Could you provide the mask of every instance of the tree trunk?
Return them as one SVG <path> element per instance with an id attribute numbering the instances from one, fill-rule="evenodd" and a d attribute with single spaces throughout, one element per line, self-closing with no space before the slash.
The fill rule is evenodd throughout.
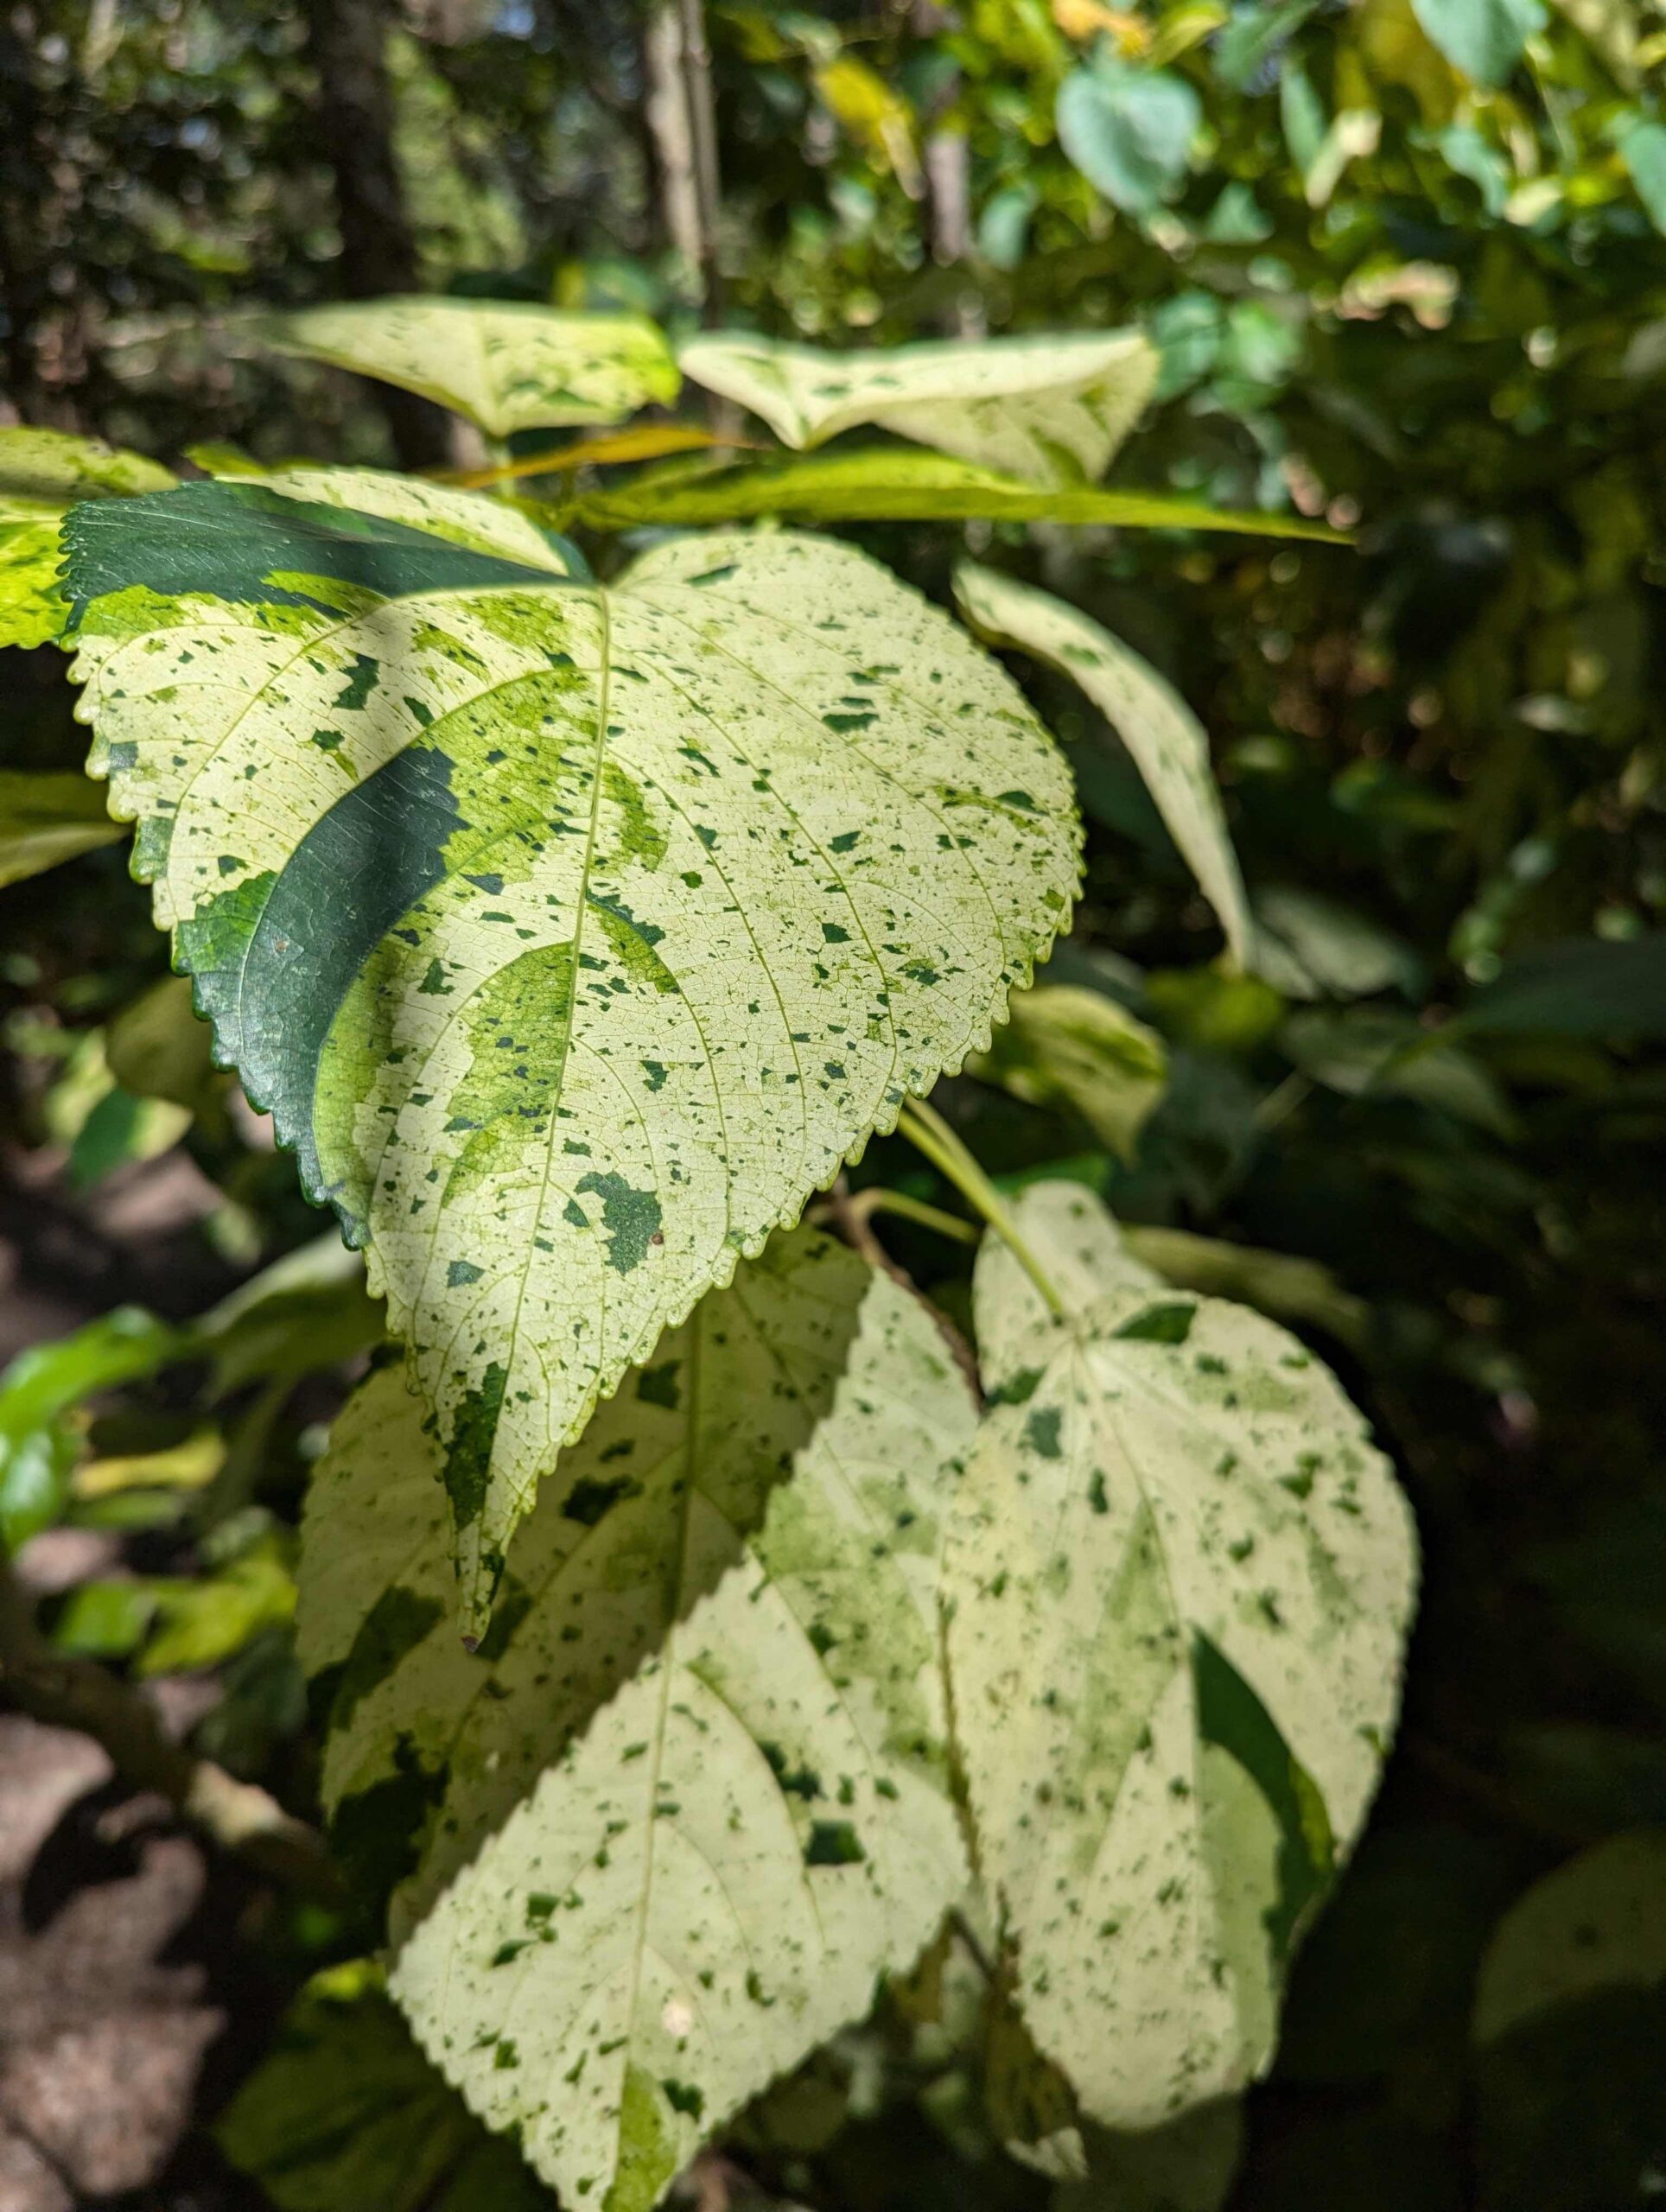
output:
<path id="1" fill-rule="evenodd" d="M 316 121 L 320 148 L 333 172 L 342 248 L 340 261 L 341 289 L 349 298 L 369 298 L 419 289 L 418 258 L 406 214 L 392 143 L 393 106 L 385 55 L 389 16 L 383 0 L 308 0 L 308 49 L 319 80 Z M 377 393 L 403 467 L 410 469 L 445 466 L 451 458 L 449 425 L 443 410 L 418 396 L 379 385 Z"/>
<path id="2" fill-rule="evenodd" d="M 669 244 L 686 266 L 691 281 L 698 285 L 707 323 L 715 323 L 721 312 L 721 283 L 716 259 L 716 232 L 719 190 L 715 114 L 700 0 L 655 0 L 645 32 L 645 116 L 659 176 L 662 219 Z"/>

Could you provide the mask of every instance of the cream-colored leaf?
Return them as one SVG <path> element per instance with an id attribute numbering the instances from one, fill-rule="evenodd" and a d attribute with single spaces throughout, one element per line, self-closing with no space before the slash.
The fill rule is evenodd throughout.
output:
<path id="1" fill-rule="evenodd" d="M 789 447 L 811 448 L 858 424 L 873 424 L 911 441 L 1027 480 L 1061 484 L 1097 481 L 1141 412 L 1156 377 L 1157 353 L 1139 333 L 1121 332 L 1033 335 L 977 342 L 928 342 L 892 348 L 838 353 L 741 334 L 705 334 L 685 342 L 678 357 L 685 375 L 759 414 Z"/>
<path id="2" fill-rule="evenodd" d="M 984 1877 L 997 1894 L 1018 1958 L 1018 1999 L 1039 2047 L 1069 2075 L 1086 2113 L 1112 2126 L 1148 2127 L 1252 2079 L 1271 2058 L 1281 1977 L 1291 1949 L 1364 1819 L 1396 1711 L 1401 1648 L 1413 1600 L 1415 1556 L 1410 1518 L 1388 1466 L 1332 1377 L 1297 1341 L 1260 1316 L 1215 1300 L 1178 1295 L 1126 1253 L 1102 1204 L 1078 1185 L 1047 1182 L 1016 1202 L 1017 1230 L 1059 1295 L 1065 1318 L 1054 1318 L 1010 1251 L 990 1238 L 978 1259 L 975 1314 L 991 1406 L 962 1488 L 945 1564 L 949 1660 L 957 1731 Z"/>
<path id="3" fill-rule="evenodd" d="M 135 863 L 216 1027 L 219 1047 L 360 1243 L 444 1443 L 471 1628 L 480 1633 L 510 1535 L 555 1456 L 633 1362 L 916 1093 L 989 1041 L 992 1021 L 1067 915 L 1078 838 L 1064 763 L 1013 685 L 951 620 L 853 549 L 789 534 L 684 538 L 654 550 L 605 590 L 500 550 L 487 553 L 387 517 L 223 482 L 137 504 L 123 531 L 82 508 L 72 525 L 85 701 L 116 813 L 140 820 Z"/>
<path id="4" fill-rule="evenodd" d="M 338 1669 L 324 1789 L 340 1812 L 373 1807 L 378 1787 L 398 1774 L 420 1781 L 433 1806 L 416 1872 L 395 1902 L 396 1995 L 427 2050 L 491 2126 L 518 2128 L 523 2152 L 568 2202 L 645 2212 L 707 2133 L 871 2003 L 878 1975 L 912 1962 L 969 1878 L 948 1779 L 936 1611 L 941 1548 L 953 1486 L 976 1428 L 971 1395 L 919 1302 L 840 1246 L 804 1229 L 783 1236 L 665 1339 L 563 1461 L 521 1538 L 491 1643 L 471 1659 L 444 1618 L 448 1574 L 433 1448 L 395 1372 L 374 1376 L 339 1424 L 308 1509 L 302 1567 L 301 1649 L 308 1667 Z M 410 1923 L 456 1877 L 412 1935 Z"/>
<path id="5" fill-rule="evenodd" d="M 1220 920 L 1229 946 L 1240 965 L 1252 966 L 1253 927 L 1242 878 L 1211 766 L 1207 733 L 1167 680 L 1100 624 L 1052 595 L 975 564 L 963 563 L 955 574 L 956 599 L 970 624 L 990 642 L 1026 652 L 1076 682 L 1115 728 L 1138 768 L 1172 836 Z"/>
<path id="6" fill-rule="evenodd" d="M 674 399 L 681 384 L 677 366 L 659 328 L 643 316 L 559 311 L 530 304 L 397 295 L 369 302 L 317 307 L 258 319 L 254 334 L 277 350 L 346 368 L 424 396 L 465 416 L 493 437 L 531 428 L 619 422 L 642 405 Z"/>

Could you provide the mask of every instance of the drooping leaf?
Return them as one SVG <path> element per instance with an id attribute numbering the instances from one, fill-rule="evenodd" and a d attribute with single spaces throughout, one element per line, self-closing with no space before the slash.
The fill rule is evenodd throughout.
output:
<path id="1" fill-rule="evenodd" d="M 214 2125 L 214 2136 L 231 2163 L 258 2181 L 267 2200 L 286 2212 L 555 2212 L 551 2201 L 509 2144 L 490 2138 L 416 2047 L 369 1961 L 353 1961 L 315 1975 L 294 2001 L 268 2051 Z"/>
<path id="2" fill-rule="evenodd" d="M 17 1355 L 0 1376 L 0 1544 L 11 1551 L 51 1522 L 63 1503 L 79 1441 L 66 1417 L 84 1400 L 99 1391 L 156 1371 L 173 1354 L 177 1340 L 175 1331 L 143 1309 L 123 1306 L 58 1341 L 35 1346 Z"/>
<path id="3" fill-rule="evenodd" d="M 1096 481 L 1103 475 L 1148 398 L 1158 365 L 1156 352 L 1137 331 L 1033 335 L 976 343 L 935 342 L 843 353 L 736 333 L 697 337 L 682 346 L 679 363 L 688 378 L 747 407 L 792 448 L 811 448 L 858 425 L 873 423 L 900 436 L 1024 480 L 1059 486 Z"/>
<path id="4" fill-rule="evenodd" d="M 978 1259 L 975 1313 L 989 1410 L 961 1490 L 944 1566 L 948 1656 L 957 1732 L 981 1858 L 1018 1950 L 1020 2002 L 1039 2046 L 1070 2075 L 1086 2113 L 1113 2126 L 1151 2126 L 1250 2080 L 1271 2057 L 1281 1980 L 1293 1947 L 1361 1824 L 1395 1718 L 1401 1644 L 1414 1595 L 1413 1529 L 1389 1468 L 1332 1378 L 1294 1338 L 1242 1307 L 1174 1292 L 1128 1254 L 1100 1203 L 1077 1185 L 1045 1182 L 1017 1201 L 1017 1227 L 1065 1309 L 1054 1318 L 1011 1253 L 990 1238 Z"/>
<path id="5" fill-rule="evenodd" d="M 1027 652 L 1074 680 L 1112 723 L 1133 758 L 1173 838 L 1221 922 L 1229 946 L 1241 964 L 1251 964 L 1253 931 L 1243 885 L 1211 766 L 1207 734 L 1191 709 L 1164 677 L 1092 619 L 1045 593 L 969 562 L 957 568 L 956 601 L 973 628 L 993 642 Z"/>
<path id="6" fill-rule="evenodd" d="M 423 395 L 468 417 L 493 437 L 534 428 L 619 422 L 642 405 L 675 399 L 681 377 L 661 331 L 644 316 L 565 312 L 524 303 L 397 296 L 368 302 L 318 307 L 258 319 L 252 333 L 274 349 L 345 368 Z"/>
<path id="7" fill-rule="evenodd" d="M 480 1630 L 509 1535 L 555 1454 L 633 1361 L 917 1091 L 989 1039 L 991 1020 L 1067 914 L 1078 838 L 1063 764 L 1014 687 L 955 626 L 879 567 L 846 546 L 784 535 L 686 539 L 656 549 L 607 590 L 397 523 L 244 485 L 199 485 L 158 499 L 79 510 L 69 528 L 93 772 L 110 776 L 113 810 L 141 820 L 136 859 L 229 1062 L 359 1242 L 441 1430 L 472 1626 Z"/>
<path id="8" fill-rule="evenodd" d="M 62 633 L 67 609 L 59 588 L 60 524 L 67 506 L 76 500 L 128 495 L 169 487 L 175 480 L 169 470 L 137 454 L 110 447 L 98 440 L 45 429 L 0 427 L 0 645 L 29 647 L 50 642 Z"/>
<path id="9" fill-rule="evenodd" d="M 446 1567 L 430 1496 L 433 1452 L 396 1403 L 397 1376 L 377 1377 L 337 1437 L 309 1528 L 303 1649 L 339 1666 L 327 1789 L 386 1788 L 391 1766 L 427 1781 L 434 1810 L 410 1908 L 461 1862 L 466 1867 L 403 1948 L 391 1986 L 423 2044 L 491 2126 L 518 2127 L 524 2152 L 567 2202 L 646 2212 L 706 2133 L 870 2004 L 878 1974 L 911 1963 L 969 1878 L 948 1781 L 936 1615 L 941 1548 L 953 1484 L 976 1427 L 970 1391 L 919 1301 L 843 1248 L 799 1230 L 713 1294 L 606 1408 L 549 1485 L 517 1551 L 502 1635 L 471 1662 L 440 1628 Z"/>
<path id="10" fill-rule="evenodd" d="M 1160 1037 L 1102 993 L 1077 985 L 1038 985 L 1013 997 L 1008 1025 L 997 1032 L 989 1052 L 972 1061 L 968 1071 L 1032 1105 L 1070 1107 L 1120 1158 L 1131 1159 L 1141 1128 L 1162 1095 L 1167 1065 Z"/>
<path id="11" fill-rule="evenodd" d="M 1540 0 L 1412 0 L 1413 13 L 1426 35 L 1452 65 L 1477 84 L 1490 86 L 1504 85 L 1522 57 L 1528 39 L 1543 29 L 1548 18 Z"/>
<path id="12" fill-rule="evenodd" d="M 1072 165 L 1116 207 L 1128 214 L 1150 213 L 1174 194 L 1185 177 L 1189 151 L 1201 120 L 1201 105 L 1191 84 L 1174 73 L 1129 64 L 1103 48 L 1093 61 L 1071 73 L 1057 97 L 1056 120 L 1059 143 Z"/>
<path id="13" fill-rule="evenodd" d="M 81 775 L 0 770 L 0 887 L 23 880 L 81 854 L 119 840 L 124 833 L 120 824 L 111 823 L 100 796 Z M 54 524 L 54 563 L 57 558 Z"/>
<path id="14" fill-rule="evenodd" d="M 897 447 L 872 447 L 782 461 L 739 462 L 720 467 L 684 462 L 645 471 L 626 483 L 584 495 L 569 510 L 571 519 L 607 531 L 651 525 L 701 526 L 780 515 L 807 522 L 988 519 L 1211 531 L 1341 543 L 1339 532 L 1293 514 L 1218 510 L 1203 502 L 1159 493 L 1037 485 L 947 455 Z"/>

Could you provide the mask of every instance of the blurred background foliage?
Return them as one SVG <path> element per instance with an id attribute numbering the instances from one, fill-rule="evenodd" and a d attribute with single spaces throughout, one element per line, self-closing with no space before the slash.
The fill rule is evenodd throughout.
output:
<path id="1" fill-rule="evenodd" d="M 1091 610 L 1170 676 L 1205 721 L 1268 949 L 1257 979 L 1224 975 L 1213 923 L 1118 742 L 1071 686 L 1018 669 L 1071 756 L 1091 833 L 1084 904 L 1047 976 L 1146 1025 L 1073 1020 L 1066 1053 L 1033 1022 L 941 1101 L 980 1156 L 1003 1177 L 1069 1170 L 1099 1184 L 1156 1263 L 1303 1326 L 1376 1418 L 1416 1504 L 1427 1567 L 1402 1737 L 1366 1842 L 1298 1965 L 1278 2066 L 1243 2108 L 1094 2151 L 1094 2180 L 1068 2187 L 1001 2150 L 1023 2123 L 953 1949 L 761 2105 L 690 2183 L 708 2207 L 760 2194 L 840 2212 L 909 2206 L 1612 2209 L 1666 2190 L 1666 1876 L 1641 1832 L 1666 1827 L 1666 1509 L 1659 1361 L 1666 1300 L 1666 11 L 1658 0 L 970 0 L 819 10 L 721 1 L 705 11 L 532 0 L 26 0 L 0 14 L 0 417 L 98 433 L 175 462 L 192 447 L 434 467 L 481 459 L 424 404 L 258 352 L 238 321 L 249 308 L 414 288 L 746 325 L 835 346 L 1139 322 L 1162 350 L 1158 395 L 1113 480 L 1319 517 L 1358 534 L 1354 550 L 1163 533 L 968 525 L 972 550 Z M 6 1054 L 0 1109 L 1 1336 L 0 1525 L 57 1650 L 178 1690 L 169 1711 L 205 1753 L 308 1812 L 315 1742 L 289 1643 L 295 1510 L 343 1379 L 379 1334 L 357 1275 L 207 1047 L 116 847 L 0 891 Z M 181 2141 L 123 2182 L 124 2205 L 499 2205 L 520 2198 L 349 1960 L 374 1937 L 352 1912 L 289 1901 L 249 1876 L 202 1938 L 226 2018 Z M 57 654 L 8 655 L 0 751 L 6 770 L 73 771 L 84 748 Z M 951 1312 L 964 1312 L 965 1255 L 914 1218 L 878 1212 L 887 1247 Z M 962 533 L 895 524 L 855 534 L 939 598 Z M 681 175 L 656 101 L 668 69 L 713 117 L 715 160 Z M 952 1206 L 912 1155 L 879 1143 L 854 1180 Z M 272 2021 L 320 1970 L 266 2057 Z"/>

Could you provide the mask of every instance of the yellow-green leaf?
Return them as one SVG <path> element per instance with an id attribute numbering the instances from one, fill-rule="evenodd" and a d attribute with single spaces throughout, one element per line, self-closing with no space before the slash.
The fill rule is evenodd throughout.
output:
<path id="1" fill-rule="evenodd" d="M 521 303 L 397 296 L 368 302 L 313 308 L 258 319 L 254 334 L 275 349 L 353 371 L 423 395 L 468 417 L 490 435 L 503 437 L 523 429 L 619 422 L 642 405 L 674 399 L 681 384 L 677 366 L 660 330 L 644 316 L 567 312 Z"/>
<path id="2" fill-rule="evenodd" d="M 696 526 L 784 516 L 806 522 L 982 519 L 1218 531 L 1343 543 L 1337 532 L 1292 515 L 1215 509 L 1198 501 L 1162 493 L 1034 483 L 945 454 L 901 447 L 876 446 L 776 461 L 740 462 L 720 467 L 684 461 L 643 471 L 627 483 L 586 494 L 564 512 L 573 519 L 608 531 L 651 524 Z"/>
<path id="3" fill-rule="evenodd" d="M 175 481 L 169 471 L 135 453 L 110 447 L 100 441 L 55 431 L 22 428 L 0 428 L 0 645 L 34 646 L 54 640 L 63 630 L 67 608 L 58 586 L 60 520 L 68 505 L 79 499 L 120 496 L 166 488 Z"/>

